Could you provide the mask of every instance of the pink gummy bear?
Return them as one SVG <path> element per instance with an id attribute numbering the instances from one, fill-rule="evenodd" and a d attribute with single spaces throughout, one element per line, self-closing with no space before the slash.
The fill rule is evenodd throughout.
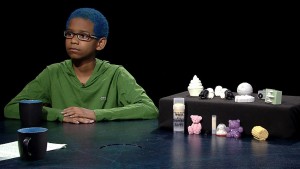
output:
<path id="1" fill-rule="evenodd" d="M 190 118 L 191 116 L 192 123 L 189 127 L 188 125 L 188 133 L 191 134 L 200 134 L 201 132 L 202 126 L 200 122 L 202 119 L 202 117 L 198 115 L 191 115 Z"/>

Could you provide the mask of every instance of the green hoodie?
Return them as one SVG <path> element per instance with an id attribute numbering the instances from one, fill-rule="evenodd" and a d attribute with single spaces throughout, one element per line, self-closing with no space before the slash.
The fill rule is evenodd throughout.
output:
<path id="1" fill-rule="evenodd" d="M 73 106 L 81 107 L 94 110 L 96 117 L 96 121 L 108 120 L 144 119 L 153 119 L 158 117 L 158 110 L 154 103 L 147 95 L 145 91 L 141 86 L 137 84 L 133 76 L 122 66 L 111 64 L 107 61 L 96 59 L 96 65 L 93 73 L 85 85 L 81 84 L 74 72 L 71 60 L 67 60 L 47 66 L 36 78 L 26 85 L 22 91 L 5 106 L 4 111 L 4 117 L 9 118 L 20 119 L 19 112 L 18 101 L 26 99 L 35 99 L 42 100 L 44 104 L 43 108 L 44 120 L 53 121 L 57 120 L 62 121 L 63 117 L 61 113 L 63 109 Z"/>

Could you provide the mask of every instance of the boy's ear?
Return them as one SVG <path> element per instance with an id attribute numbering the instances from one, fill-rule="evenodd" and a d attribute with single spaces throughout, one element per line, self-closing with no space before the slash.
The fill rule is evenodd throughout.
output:
<path id="1" fill-rule="evenodd" d="M 107 42 L 107 38 L 105 37 L 103 37 L 99 39 L 97 45 L 96 50 L 100 51 L 101 50 L 105 47 Z"/>

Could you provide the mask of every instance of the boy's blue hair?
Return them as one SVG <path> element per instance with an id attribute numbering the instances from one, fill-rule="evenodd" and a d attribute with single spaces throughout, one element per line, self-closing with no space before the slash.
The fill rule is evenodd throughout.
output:
<path id="1" fill-rule="evenodd" d="M 66 23 L 66 29 L 68 29 L 70 22 L 71 19 L 76 18 L 82 18 L 90 20 L 93 24 L 94 22 L 94 30 L 95 36 L 99 38 L 104 37 L 108 38 L 109 29 L 108 22 L 104 15 L 100 12 L 99 11 L 92 8 L 81 8 L 77 9 L 71 13 Z"/>

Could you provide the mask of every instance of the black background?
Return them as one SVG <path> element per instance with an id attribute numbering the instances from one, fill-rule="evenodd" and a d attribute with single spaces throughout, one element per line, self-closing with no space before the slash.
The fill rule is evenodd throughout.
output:
<path id="1" fill-rule="evenodd" d="M 266 88 L 281 90 L 284 95 L 300 95 L 300 85 L 298 72 L 299 64 L 298 60 L 299 54 L 299 19 L 296 14 L 295 4 L 279 4 L 275 3 L 265 4 L 232 4 L 226 3 L 202 4 L 177 1 L 164 4 L 157 2 L 130 3 L 72 0 L 63 1 L 15 2 L 9 2 L 2 6 L 1 16 L 1 53 L 2 59 L 1 63 L 2 81 L 1 107 L 3 108 L 7 102 L 20 92 L 23 87 L 40 73 L 47 65 L 68 59 L 65 50 L 63 33 L 67 18 L 72 11 L 79 7 L 90 7 L 100 10 L 109 20 L 110 32 L 106 48 L 99 54 L 98 58 L 110 61 L 111 63 L 123 65 L 136 79 L 154 101 L 157 106 L 160 98 L 187 90 L 187 86 L 194 75 L 198 76 L 202 82 L 204 88 L 220 85 L 234 91 L 240 83 L 247 82 L 252 85 L 254 92 Z"/>

